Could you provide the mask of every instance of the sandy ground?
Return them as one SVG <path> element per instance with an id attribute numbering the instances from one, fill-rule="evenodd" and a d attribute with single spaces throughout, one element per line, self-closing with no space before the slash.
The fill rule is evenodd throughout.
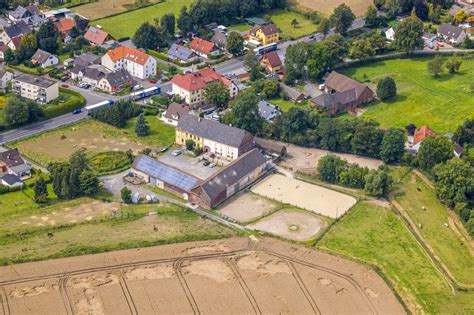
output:
<path id="1" fill-rule="evenodd" d="M 383 164 L 381 160 L 341 153 L 337 153 L 319 149 L 311 148 L 306 148 L 289 144 L 291 145 L 287 145 L 287 156 L 278 164 L 280 166 L 293 171 L 298 171 L 309 174 L 313 174 L 315 173 L 318 161 L 323 157 L 329 154 L 334 154 L 346 160 L 350 163 L 355 163 L 363 167 L 367 167 L 370 169 L 375 169 Z"/>
<path id="2" fill-rule="evenodd" d="M 277 206 L 276 204 L 264 198 L 255 195 L 250 193 L 243 192 L 238 195 L 232 198 L 223 205 L 219 210 L 219 211 L 223 216 L 231 218 L 239 222 L 243 223 L 250 222 L 267 215 L 273 211 Z"/>
<path id="3" fill-rule="evenodd" d="M 286 209 L 282 209 L 275 213 L 256 222 L 256 223 L 248 225 L 247 227 L 257 230 L 263 231 L 280 237 L 296 241 L 304 241 L 314 239 L 324 225 L 324 222 L 316 216 L 306 211 Z"/>
<path id="4" fill-rule="evenodd" d="M 266 178 L 252 188 L 252 192 L 266 197 L 272 199 L 323 215 L 332 218 L 337 218 L 341 216 L 351 208 L 357 201 L 355 198 L 332 190 L 278 174 Z"/>
<path id="5" fill-rule="evenodd" d="M 123 314 L 129 312 L 133 314 L 189 314 L 193 313 L 236 314 L 264 313 L 269 314 L 285 313 L 302 314 L 316 313 L 387 314 L 403 314 L 404 310 L 387 285 L 375 272 L 354 262 L 304 247 L 268 238 L 233 238 L 224 240 L 176 244 L 16 265 L 0 268 L 0 314 Z"/>
<path id="6" fill-rule="evenodd" d="M 366 13 L 367 9 L 373 2 L 369 0 L 334 0 L 330 1 L 318 0 L 292 0 L 291 2 L 296 4 L 304 8 L 321 12 L 327 15 L 331 14 L 336 7 L 343 3 L 344 3 L 350 6 L 353 12 L 357 16 L 362 16 Z"/>

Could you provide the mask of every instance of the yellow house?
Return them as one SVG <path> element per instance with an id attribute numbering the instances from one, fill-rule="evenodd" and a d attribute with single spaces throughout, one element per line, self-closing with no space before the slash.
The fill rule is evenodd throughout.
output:
<path id="1" fill-rule="evenodd" d="M 279 40 L 279 30 L 276 26 L 275 24 L 267 24 L 265 25 L 260 25 L 256 26 L 250 31 L 249 35 L 249 39 L 251 40 L 255 40 L 259 41 L 263 44 L 261 45 L 266 45 L 274 43 L 277 43 Z"/>

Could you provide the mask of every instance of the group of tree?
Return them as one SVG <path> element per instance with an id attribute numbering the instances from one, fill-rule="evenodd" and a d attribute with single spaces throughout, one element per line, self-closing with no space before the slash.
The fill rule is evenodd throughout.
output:
<path id="1" fill-rule="evenodd" d="M 337 64 L 342 61 L 348 52 L 348 45 L 344 38 L 340 35 L 332 35 L 321 41 L 314 43 L 299 43 L 288 47 L 285 57 L 285 65 L 286 69 L 285 80 L 285 84 L 291 84 L 302 78 L 307 74 L 310 78 L 315 79 L 319 78 Z"/>
<path id="2" fill-rule="evenodd" d="M 351 164 L 335 155 L 331 154 L 322 158 L 318 161 L 317 172 L 320 179 L 333 184 L 338 184 L 352 188 L 364 189 L 369 196 L 380 197 L 386 197 L 390 189 L 392 181 L 391 177 L 383 167 L 377 170 L 370 170 L 366 167 L 361 167 L 356 164 Z"/>
<path id="3" fill-rule="evenodd" d="M 230 97 L 229 89 L 225 87 L 225 85 L 221 82 L 215 82 L 208 85 L 207 86 L 204 91 L 204 95 L 207 101 L 213 106 L 219 109 L 223 109 L 223 108 L 227 107 Z"/>
<path id="4" fill-rule="evenodd" d="M 461 59 L 457 57 L 453 57 L 445 61 L 445 60 L 442 56 L 438 55 L 437 55 L 428 62 L 427 67 L 428 65 L 428 70 L 431 75 L 435 77 L 439 77 L 443 72 L 445 67 L 447 69 L 450 74 L 454 74 L 458 72 L 459 71 L 462 64 L 462 60 Z"/>
<path id="5" fill-rule="evenodd" d="M 399 50 L 404 51 L 408 53 L 412 52 L 417 49 L 422 49 L 424 46 L 424 42 L 422 37 L 424 32 L 423 22 L 417 17 L 415 8 L 413 9 L 411 15 L 399 23 L 395 35 L 395 39 L 393 43 L 393 47 Z"/>
<path id="6" fill-rule="evenodd" d="M 124 128 L 128 119 L 135 117 L 141 114 L 142 110 L 139 105 L 135 104 L 130 100 L 120 100 L 104 108 L 95 111 L 91 113 L 91 117 L 102 122 L 109 124 L 118 128 Z"/>
<path id="7" fill-rule="evenodd" d="M 82 196 L 91 196 L 97 193 L 99 186 L 99 181 L 97 177 L 89 167 L 87 157 L 83 151 L 77 151 L 71 155 L 68 162 L 60 163 L 53 163 L 48 166 L 48 170 L 51 175 L 51 180 L 54 192 L 59 199 L 73 199 Z"/>
<path id="8" fill-rule="evenodd" d="M 176 20 L 174 14 L 169 13 L 162 16 L 160 20 L 156 19 L 154 21 L 154 26 L 148 22 L 144 22 L 136 31 L 132 39 L 132 41 L 136 47 L 140 48 L 149 49 L 155 49 L 162 48 L 167 46 L 167 41 L 172 39 L 176 32 Z"/>
<path id="9" fill-rule="evenodd" d="M 256 94 L 268 100 L 269 99 L 277 98 L 280 94 L 280 85 L 278 81 L 277 80 L 265 79 L 260 79 L 262 80 L 253 81 L 252 86 Z"/>
<path id="10" fill-rule="evenodd" d="M 41 176 L 35 181 L 34 188 L 34 200 L 35 202 L 40 204 L 42 203 L 46 203 L 48 199 L 48 193 L 47 186 L 46 182 L 42 176 Z"/>
<path id="11" fill-rule="evenodd" d="M 3 116 L 5 124 L 9 126 L 16 127 L 40 120 L 44 115 L 42 110 L 37 103 L 19 96 L 15 94 L 9 97 L 3 109 Z"/>
<path id="12" fill-rule="evenodd" d="M 265 123 L 264 119 L 260 116 L 259 112 L 258 103 L 260 100 L 253 89 L 248 89 L 237 96 L 230 104 L 230 109 L 227 114 L 223 118 L 223 122 L 231 125 L 248 131 L 254 134 L 258 135 L 262 133 L 263 127 Z"/>
<path id="13" fill-rule="evenodd" d="M 230 53 L 235 56 L 238 56 L 242 54 L 244 50 L 244 39 L 242 35 L 238 32 L 234 31 L 231 31 L 227 39 L 227 41 L 226 50 Z"/>
<path id="14" fill-rule="evenodd" d="M 233 22 L 240 21 L 246 17 L 262 14 L 274 9 L 280 9 L 286 6 L 286 0 L 242 0 L 238 1 L 228 0 L 196 0 L 190 5 L 189 9 L 185 6 L 182 7 L 180 14 L 177 20 L 178 28 L 184 33 L 192 31 L 198 31 L 207 25 L 214 22 L 227 25 Z"/>
<path id="15" fill-rule="evenodd" d="M 353 59 L 363 59 L 371 57 L 382 53 L 387 50 L 387 45 L 385 37 L 378 31 L 375 31 L 371 33 L 365 34 L 351 44 L 349 56 Z"/>

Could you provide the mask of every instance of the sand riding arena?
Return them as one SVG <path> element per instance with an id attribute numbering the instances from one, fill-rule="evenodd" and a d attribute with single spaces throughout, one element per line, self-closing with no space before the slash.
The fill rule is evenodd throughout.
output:
<path id="1" fill-rule="evenodd" d="M 315 314 L 328 313 L 384 314 L 403 314 L 403 308 L 385 282 L 373 271 L 351 261 L 273 239 L 234 238 L 225 240 L 177 244 L 31 263 L 22 264 L 0 268 L 0 313 L 9 314 L 175 314 L 250 314 L 273 313 Z"/>

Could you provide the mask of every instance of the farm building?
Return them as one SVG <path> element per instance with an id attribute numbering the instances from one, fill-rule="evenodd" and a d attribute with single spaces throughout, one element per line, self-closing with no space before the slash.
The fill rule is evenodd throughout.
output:
<path id="1" fill-rule="evenodd" d="M 188 201 L 192 189 L 198 185 L 201 181 L 200 179 L 175 168 L 162 162 L 156 160 L 145 155 L 142 155 L 135 159 L 132 168 L 132 172 L 136 175 L 144 179 L 146 183 L 153 185 L 176 195 Z"/>
<path id="2" fill-rule="evenodd" d="M 176 126 L 178 125 L 178 122 L 180 118 L 184 116 L 190 112 L 190 109 L 188 105 L 184 104 L 175 103 L 171 103 L 168 107 L 166 111 L 162 114 L 161 119 L 164 122 L 171 125 Z"/>
<path id="3" fill-rule="evenodd" d="M 193 189 L 192 201 L 197 204 L 205 208 L 214 208 L 258 179 L 265 171 L 267 166 L 267 159 L 262 155 L 258 149 L 253 149 L 240 157 L 198 186 Z"/>
<path id="4" fill-rule="evenodd" d="M 214 121 L 187 114 L 178 121 L 176 132 L 176 144 L 184 146 L 187 140 L 194 140 L 195 146 L 202 149 L 204 153 L 211 153 L 229 160 L 235 160 L 243 154 L 251 150 L 254 146 L 253 135 L 246 131 L 235 127 L 230 126 Z"/>
<path id="5" fill-rule="evenodd" d="M 277 159 L 281 158 L 285 156 L 287 152 L 287 148 L 283 143 L 272 140 L 269 140 L 261 138 L 255 138 L 255 144 L 258 149 L 263 153 L 267 155 L 271 156 L 275 159 Z"/>
<path id="6" fill-rule="evenodd" d="M 414 154 L 418 153 L 419 150 L 422 142 L 429 136 L 432 135 L 436 135 L 436 132 L 426 125 L 416 129 L 416 130 L 413 136 L 409 136 L 407 141 L 405 145 L 405 148 L 410 152 Z"/>

